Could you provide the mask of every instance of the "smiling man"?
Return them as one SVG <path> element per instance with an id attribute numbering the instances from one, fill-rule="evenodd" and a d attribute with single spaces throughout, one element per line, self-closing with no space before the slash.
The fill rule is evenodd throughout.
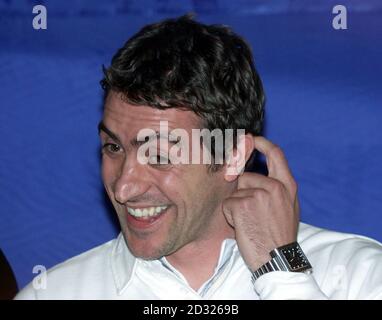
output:
<path id="1" fill-rule="evenodd" d="M 226 27 L 201 24 L 186 16 L 146 26 L 129 40 L 115 55 L 102 82 L 105 93 L 104 115 L 99 127 L 102 149 L 102 175 L 105 188 L 118 216 L 122 234 L 116 239 L 56 266 L 46 274 L 46 289 L 37 290 L 30 285 L 18 295 L 19 299 L 287 299 L 382 299 L 382 245 L 364 237 L 322 230 L 299 222 L 299 208 L 296 183 L 281 149 L 260 135 L 264 111 L 264 95 L 261 81 L 254 66 L 250 49 L 243 39 Z M 207 147 L 205 139 L 192 135 L 195 129 L 219 130 L 223 134 L 232 129 L 235 138 L 222 149 L 213 144 Z M 244 171 L 255 151 L 265 154 L 268 176 Z M 188 144 L 190 152 L 183 155 L 185 162 L 175 163 L 174 158 L 185 149 L 179 148 L 179 140 Z M 204 157 L 192 157 L 195 153 L 202 154 L 207 150 L 213 163 L 204 163 Z M 163 134 L 161 123 L 166 123 L 167 129 L 182 139 Z M 151 132 L 141 140 L 142 132 Z M 219 140 L 219 134 L 212 141 Z"/>

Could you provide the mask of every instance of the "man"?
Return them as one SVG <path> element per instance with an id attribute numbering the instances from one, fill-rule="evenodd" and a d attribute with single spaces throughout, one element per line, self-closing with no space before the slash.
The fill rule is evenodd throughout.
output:
<path id="1" fill-rule="evenodd" d="M 6 258 L 1 249 L 0 250 L 0 284 L 1 282 L 0 291 L 0 300 L 9 300 L 14 298 L 18 290 L 17 285 L 17 283 L 14 274 L 10 265 Z"/>
<path id="2" fill-rule="evenodd" d="M 299 222 L 297 187 L 281 149 L 260 135 L 263 117 L 264 97 L 261 81 L 254 66 L 250 50 L 245 41 L 226 27 L 199 24 L 187 16 L 146 26 L 126 43 L 115 55 L 102 83 L 106 91 L 104 113 L 99 129 L 102 143 L 102 172 L 104 185 L 118 215 L 122 232 L 118 238 L 56 266 L 46 274 L 46 289 L 38 290 L 29 285 L 18 295 L 19 299 L 273 299 L 382 299 L 382 245 L 364 237 L 322 230 Z M 196 129 L 234 131 L 232 143 L 219 147 L 206 147 L 204 139 L 193 139 L 191 149 L 182 149 Z M 256 150 L 266 156 L 268 176 L 242 171 Z M 210 152 L 212 163 L 205 162 L 205 152 L 200 162 L 188 161 L 201 150 Z M 239 135 L 239 130 L 245 130 L 245 135 Z"/>

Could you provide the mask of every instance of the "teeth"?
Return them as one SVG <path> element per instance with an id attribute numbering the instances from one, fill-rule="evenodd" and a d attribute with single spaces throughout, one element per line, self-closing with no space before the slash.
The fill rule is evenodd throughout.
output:
<path id="1" fill-rule="evenodd" d="M 158 215 L 168 207 L 169 206 L 159 206 L 155 207 L 150 207 L 139 209 L 128 208 L 128 213 L 136 217 L 142 217 L 144 218 L 156 216 Z"/>

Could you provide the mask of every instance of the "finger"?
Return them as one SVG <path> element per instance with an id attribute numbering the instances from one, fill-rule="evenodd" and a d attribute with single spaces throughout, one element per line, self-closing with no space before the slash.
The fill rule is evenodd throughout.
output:
<path id="1" fill-rule="evenodd" d="M 263 137 L 257 136 L 254 140 L 254 145 L 256 149 L 265 155 L 269 174 L 270 178 L 271 177 L 277 178 L 279 174 L 285 171 L 289 171 L 288 165 L 285 157 L 280 147 L 274 144 L 270 141 Z"/>
<path id="2" fill-rule="evenodd" d="M 262 188 L 270 192 L 271 191 L 278 187 L 281 187 L 278 185 L 283 183 L 279 181 L 279 180 L 256 173 L 250 172 L 245 172 L 243 175 L 238 178 L 238 190 L 243 189 L 258 188 Z"/>
<path id="3" fill-rule="evenodd" d="M 265 138 L 260 136 L 256 136 L 254 140 L 254 144 L 256 149 L 265 155 L 268 169 L 268 177 L 276 179 L 282 182 L 289 191 L 292 196 L 295 190 L 295 182 L 291 172 L 284 154 L 281 148 Z"/>
<path id="4" fill-rule="evenodd" d="M 236 223 L 238 218 L 240 221 L 241 214 L 234 214 L 236 213 L 234 212 L 239 213 L 246 209 L 244 208 L 243 207 L 243 199 L 248 198 L 248 197 L 245 193 L 243 197 L 239 196 L 230 197 L 224 200 L 222 204 L 222 207 L 223 213 L 228 223 L 233 227 L 235 227 L 235 221 Z M 247 190 L 242 190 L 243 194 Z"/>
<path id="5" fill-rule="evenodd" d="M 233 227 L 235 227 L 234 220 L 232 212 L 234 211 L 233 208 L 238 205 L 239 205 L 240 201 L 241 198 L 234 198 L 230 197 L 232 198 L 228 198 L 223 201 L 222 206 L 223 213 L 228 223 Z"/>
<path id="6" fill-rule="evenodd" d="M 231 194 L 229 198 L 226 199 L 233 198 L 253 198 L 254 194 L 257 192 L 269 193 L 269 191 L 262 188 L 254 188 L 250 189 L 242 189 L 238 190 Z"/>

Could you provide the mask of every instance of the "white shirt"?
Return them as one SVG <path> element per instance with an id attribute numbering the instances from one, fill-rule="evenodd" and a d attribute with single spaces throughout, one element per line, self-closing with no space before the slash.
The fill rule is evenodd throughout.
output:
<path id="1" fill-rule="evenodd" d="M 313 273 L 309 274 L 277 271 L 263 275 L 252 285 L 251 274 L 242 258 L 235 241 L 229 238 L 223 242 L 218 262 L 213 275 L 197 292 L 190 287 L 183 275 L 164 259 L 147 261 L 134 257 L 129 251 L 122 235 L 115 239 L 62 263 L 47 271 L 45 289 L 38 285 L 33 286 L 33 281 L 17 295 L 15 299 L 175 299 L 287 299 L 382 299 L 382 244 L 366 237 L 329 231 L 301 223 L 299 228 L 298 241 L 313 267 Z"/>

